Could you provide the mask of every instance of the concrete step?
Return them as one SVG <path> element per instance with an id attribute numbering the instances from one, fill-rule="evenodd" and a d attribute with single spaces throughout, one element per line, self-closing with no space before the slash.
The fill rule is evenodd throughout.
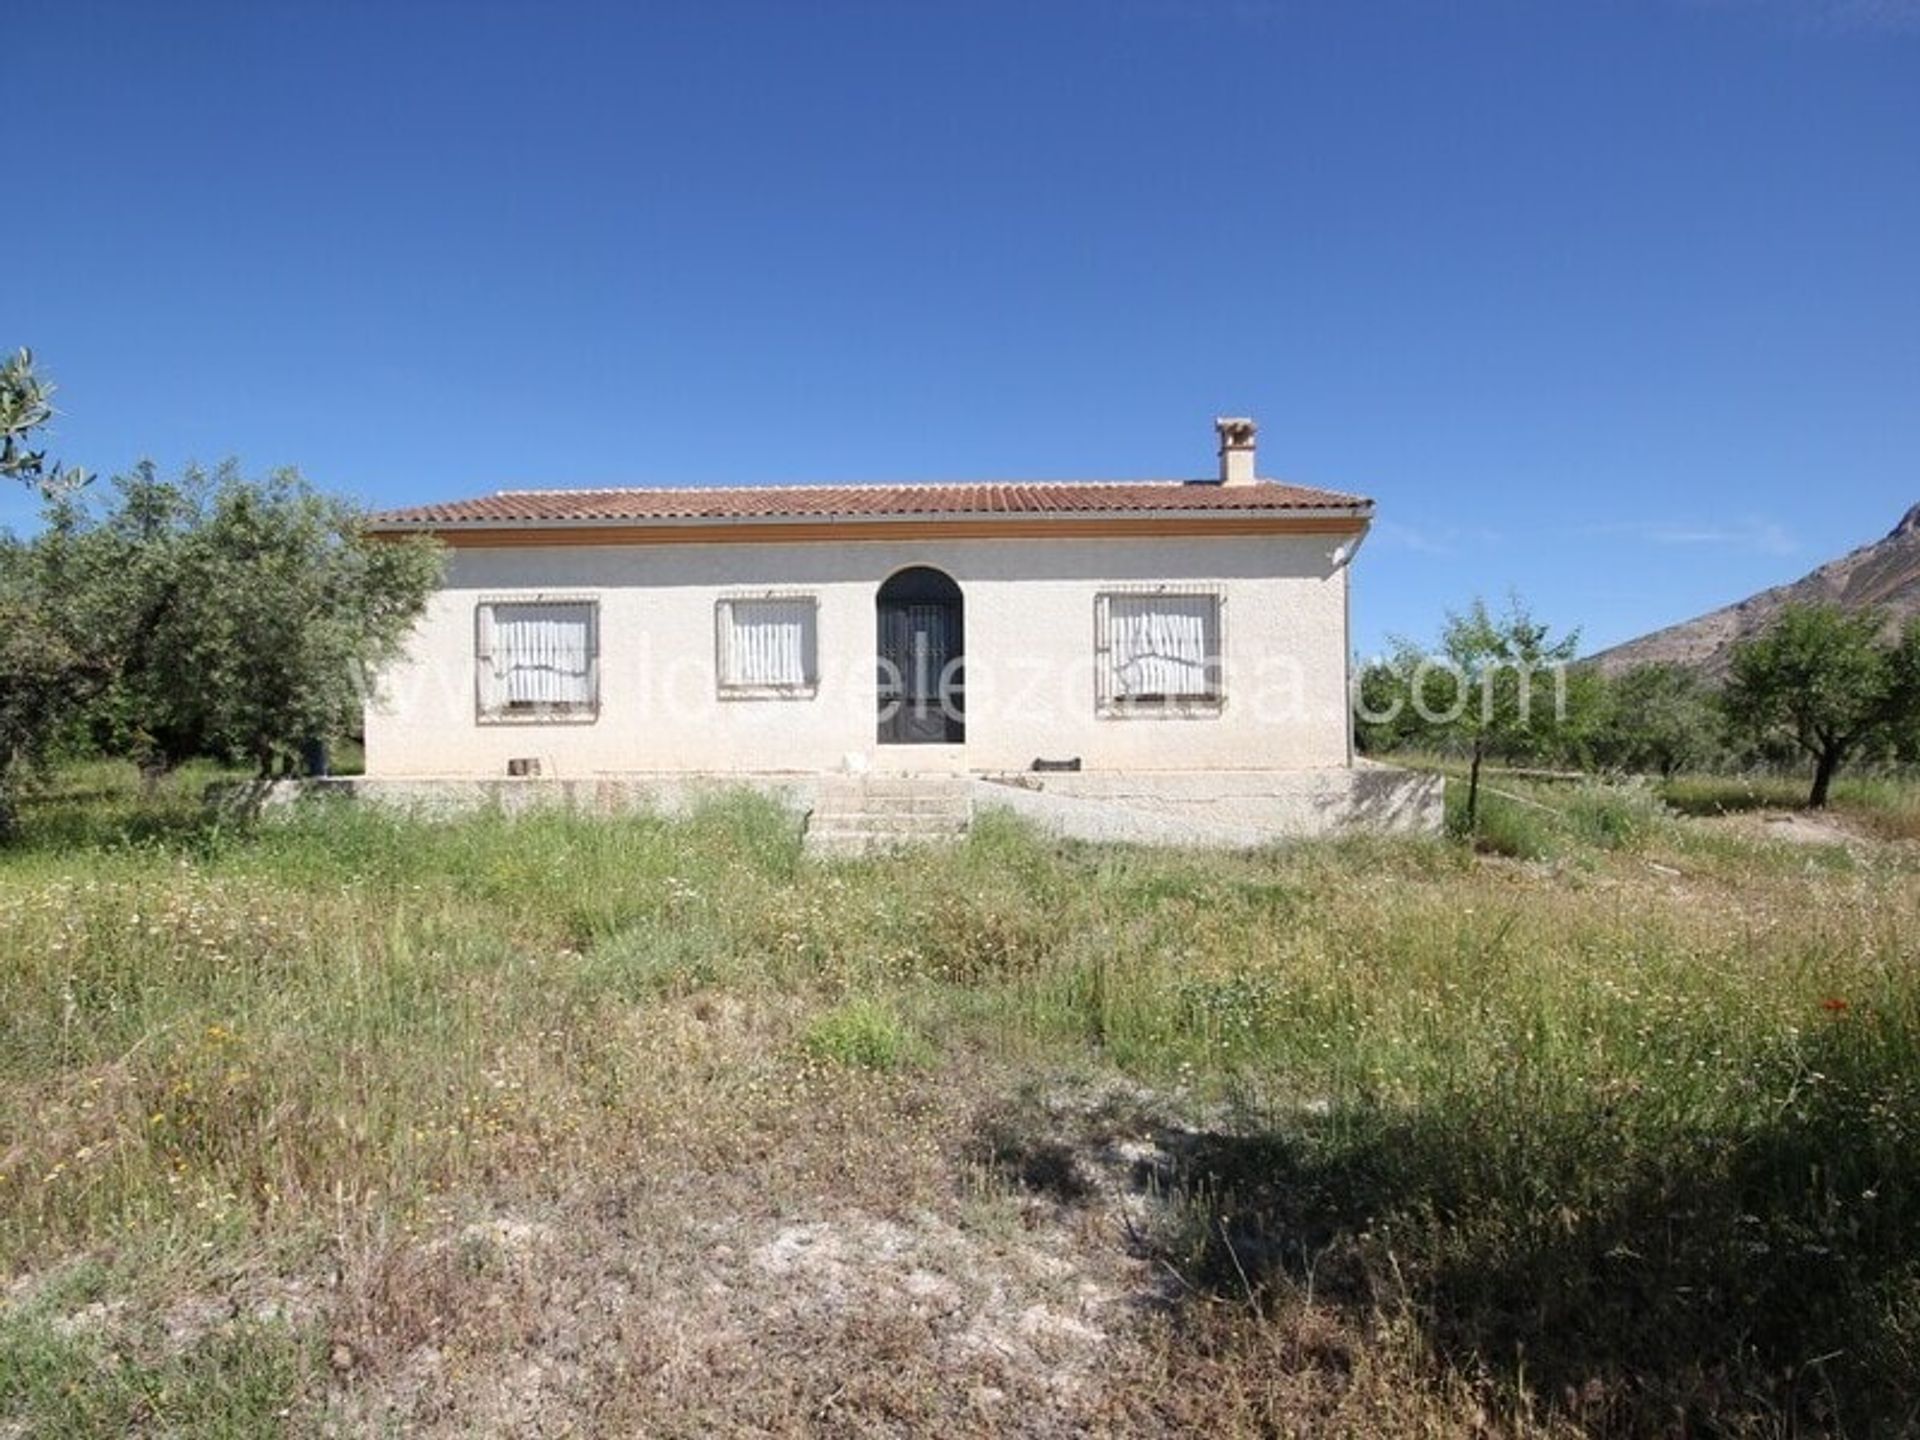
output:
<path id="1" fill-rule="evenodd" d="M 971 789 L 965 782 L 893 781 L 831 781 L 820 785 L 817 794 L 822 803 L 846 800 L 923 801 L 938 800 L 965 800 Z"/>
<path id="2" fill-rule="evenodd" d="M 971 809 L 966 795 L 950 796 L 916 796 L 894 797 L 870 796 L 822 796 L 813 809 L 816 815 L 869 814 L 878 813 L 912 815 L 967 815 Z"/>
<path id="3" fill-rule="evenodd" d="M 934 776 L 831 777 L 820 785 L 805 834 L 809 852 L 824 855 L 860 855 L 924 844 L 951 844 L 963 837 L 971 821 L 971 787 L 963 777 Z"/>
<path id="4" fill-rule="evenodd" d="M 925 814 L 867 813 L 838 813 L 824 817 L 816 812 L 809 822 L 808 834 L 831 832 L 880 833 L 904 835 L 937 835 L 966 833 L 971 818 L 964 814 L 933 815 Z"/>

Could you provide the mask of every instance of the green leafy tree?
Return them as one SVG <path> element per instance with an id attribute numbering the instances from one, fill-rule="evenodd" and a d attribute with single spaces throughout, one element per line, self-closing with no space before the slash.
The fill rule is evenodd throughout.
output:
<path id="1" fill-rule="evenodd" d="M 53 387 L 38 377 L 31 352 L 23 348 L 0 364 L 0 478 L 24 482 L 49 495 L 84 484 L 89 477 L 84 471 L 48 465 L 45 451 L 28 448 L 30 437 L 52 419 L 54 412 L 51 402 Z"/>
<path id="2" fill-rule="evenodd" d="M 1481 771 L 1486 759 L 1537 760 L 1565 754 L 1590 726 L 1597 709 L 1597 681 L 1568 667 L 1579 645 L 1577 631 L 1558 639 L 1517 600 L 1498 617 L 1478 598 L 1465 611 L 1448 613 L 1437 652 L 1427 652 L 1406 641 L 1397 642 L 1394 656 L 1362 671 L 1357 726 L 1369 744 L 1399 748 L 1427 747 L 1464 756 L 1469 768 L 1466 822 L 1470 832 L 1477 826 Z"/>
<path id="3" fill-rule="evenodd" d="M 1549 755 L 1572 734 L 1586 708 L 1576 703 L 1568 666 L 1579 648 L 1577 631 L 1558 640 L 1515 599 L 1504 616 L 1495 618 L 1478 598 L 1467 611 L 1449 615 L 1440 646 L 1459 682 L 1458 698 L 1465 699 L 1449 726 L 1470 758 L 1466 823 L 1470 833 L 1477 825 L 1480 770 L 1488 754 L 1508 759 L 1537 759 Z"/>
<path id="4" fill-rule="evenodd" d="M 252 760 L 261 776 L 290 771 L 304 742 L 342 734 L 357 722 L 367 674 L 395 658 L 442 572 L 439 546 L 426 538 L 391 540 L 367 535 L 355 506 L 315 490 L 291 470 L 249 482 L 230 463 L 211 475 L 195 469 L 176 482 L 160 479 L 149 465 L 117 484 L 115 504 L 67 531 L 83 556 L 96 541 L 82 588 L 123 596 L 131 611 L 148 617 L 123 646 L 117 680 L 103 707 L 146 764 L 160 770 L 198 753 Z M 101 557 L 118 557 L 117 574 L 102 574 Z"/>
<path id="5" fill-rule="evenodd" d="M 1671 663 L 1648 663 L 1628 670 L 1604 684 L 1604 699 L 1593 742 L 1594 757 L 1607 766 L 1670 778 L 1683 769 L 1703 763 L 1716 753 L 1724 720 L 1714 688 L 1694 669 Z"/>
<path id="6" fill-rule="evenodd" d="M 304 742 L 343 733 L 358 719 L 365 675 L 395 657 L 441 574 L 440 547 L 428 538 L 389 540 L 369 535 L 355 506 L 316 491 L 291 471 L 250 482 L 230 465 L 211 475 L 195 470 L 172 482 L 145 464 L 100 495 L 60 494 L 49 502 L 44 529 L 30 541 L 0 544 L 0 826 L 10 821 L 18 783 L 61 729 L 87 715 L 104 719 L 124 747 L 156 771 L 199 753 L 251 759 L 262 776 L 289 769 Z"/>
<path id="7" fill-rule="evenodd" d="M 43 761 L 50 740 L 66 721 L 100 692 L 108 677 L 83 634 L 76 634 L 43 603 L 29 552 L 9 538 L 0 544 L 0 839 L 12 832 L 21 777 Z"/>
<path id="8" fill-rule="evenodd" d="M 1403 753 L 1417 748 L 1428 735 L 1412 701 L 1415 674 L 1421 653 L 1402 642 L 1394 654 L 1362 664 L 1354 686 L 1354 728 L 1357 748 L 1370 756 Z"/>
<path id="9" fill-rule="evenodd" d="M 88 629 L 71 623 L 70 607 L 50 607 L 33 552 L 10 536 L 0 536 L 0 836 L 12 832 L 19 778 L 43 758 L 48 742 L 62 722 L 99 691 L 107 675 L 90 645 Z M 51 389 L 36 375 L 30 351 L 23 349 L 0 364 L 0 480 L 15 480 L 36 486 L 51 499 L 85 482 L 85 472 L 48 466 L 44 450 L 30 449 L 29 439 L 52 418 Z"/>
<path id="10" fill-rule="evenodd" d="M 1920 615 L 1907 621 L 1889 655 L 1889 721 L 1887 738 L 1896 759 L 1907 763 L 1920 762 Z"/>
<path id="11" fill-rule="evenodd" d="M 1807 806 L 1820 809 L 1828 804 L 1832 780 L 1848 760 L 1878 753 L 1911 753 L 1920 741 L 1920 620 L 1912 621 L 1895 641 L 1885 640 L 1886 616 L 1874 610 L 1849 611 L 1828 602 L 1787 606 L 1761 635 L 1736 646 L 1724 702 L 1731 723 L 1759 744 L 1784 737 L 1813 760 L 1814 772 Z"/>

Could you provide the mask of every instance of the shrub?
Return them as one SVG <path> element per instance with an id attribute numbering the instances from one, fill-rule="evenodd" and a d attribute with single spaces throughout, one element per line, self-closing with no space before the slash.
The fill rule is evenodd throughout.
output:
<path id="1" fill-rule="evenodd" d="M 1606 849 L 1631 849 L 1670 827 L 1671 816 L 1657 794 L 1645 785 L 1615 785 L 1585 784 L 1575 791 L 1563 812 L 1569 830 L 1576 839 Z"/>
<path id="2" fill-rule="evenodd" d="M 887 1002 L 863 997 L 850 1000 L 816 1017 L 804 1031 L 802 1047 L 813 1056 L 843 1066 L 881 1071 L 922 1064 L 929 1057 L 924 1040 Z"/>
<path id="3" fill-rule="evenodd" d="M 1524 860 L 1549 859 L 1556 850 L 1556 816 L 1547 808 L 1517 801 L 1491 791 L 1483 794 L 1476 823 L 1467 818 L 1464 785 L 1450 782 L 1447 795 L 1447 822 L 1449 833 L 1465 838 L 1473 826 L 1473 846 L 1483 852 Z"/>

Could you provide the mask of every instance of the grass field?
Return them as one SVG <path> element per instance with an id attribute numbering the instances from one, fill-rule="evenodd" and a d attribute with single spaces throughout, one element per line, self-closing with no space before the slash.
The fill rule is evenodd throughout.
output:
<path id="1" fill-rule="evenodd" d="M 483 815 L 439 826 L 326 806 L 256 829 L 202 815 L 191 775 L 151 797 L 100 767 L 38 801 L 0 877 L 0 1434 L 1176 1433 L 1249 1435 L 1906 1434 L 1920 1417 L 1920 848 L 1862 820 L 1834 843 L 1787 844 L 1729 818 L 1686 817 L 1648 792 L 1544 787 L 1489 801 L 1490 854 L 1446 841 L 1347 840 L 1234 857 L 1060 845 L 988 816 L 961 849 L 830 864 L 807 860 L 778 812 L 744 795 L 685 819 Z"/>

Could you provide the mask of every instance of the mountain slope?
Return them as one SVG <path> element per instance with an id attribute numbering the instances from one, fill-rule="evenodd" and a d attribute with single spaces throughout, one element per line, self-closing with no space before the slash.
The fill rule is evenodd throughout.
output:
<path id="1" fill-rule="evenodd" d="M 1785 604 L 1829 600 L 1850 609 L 1883 607 L 1896 623 L 1920 613 L 1920 504 L 1915 505 L 1886 537 L 1830 562 L 1792 583 L 1769 589 L 1729 606 L 1601 651 L 1590 659 L 1605 673 L 1615 673 L 1646 663 L 1677 663 L 1718 676 L 1726 670 L 1734 643 L 1762 630 Z"/>

